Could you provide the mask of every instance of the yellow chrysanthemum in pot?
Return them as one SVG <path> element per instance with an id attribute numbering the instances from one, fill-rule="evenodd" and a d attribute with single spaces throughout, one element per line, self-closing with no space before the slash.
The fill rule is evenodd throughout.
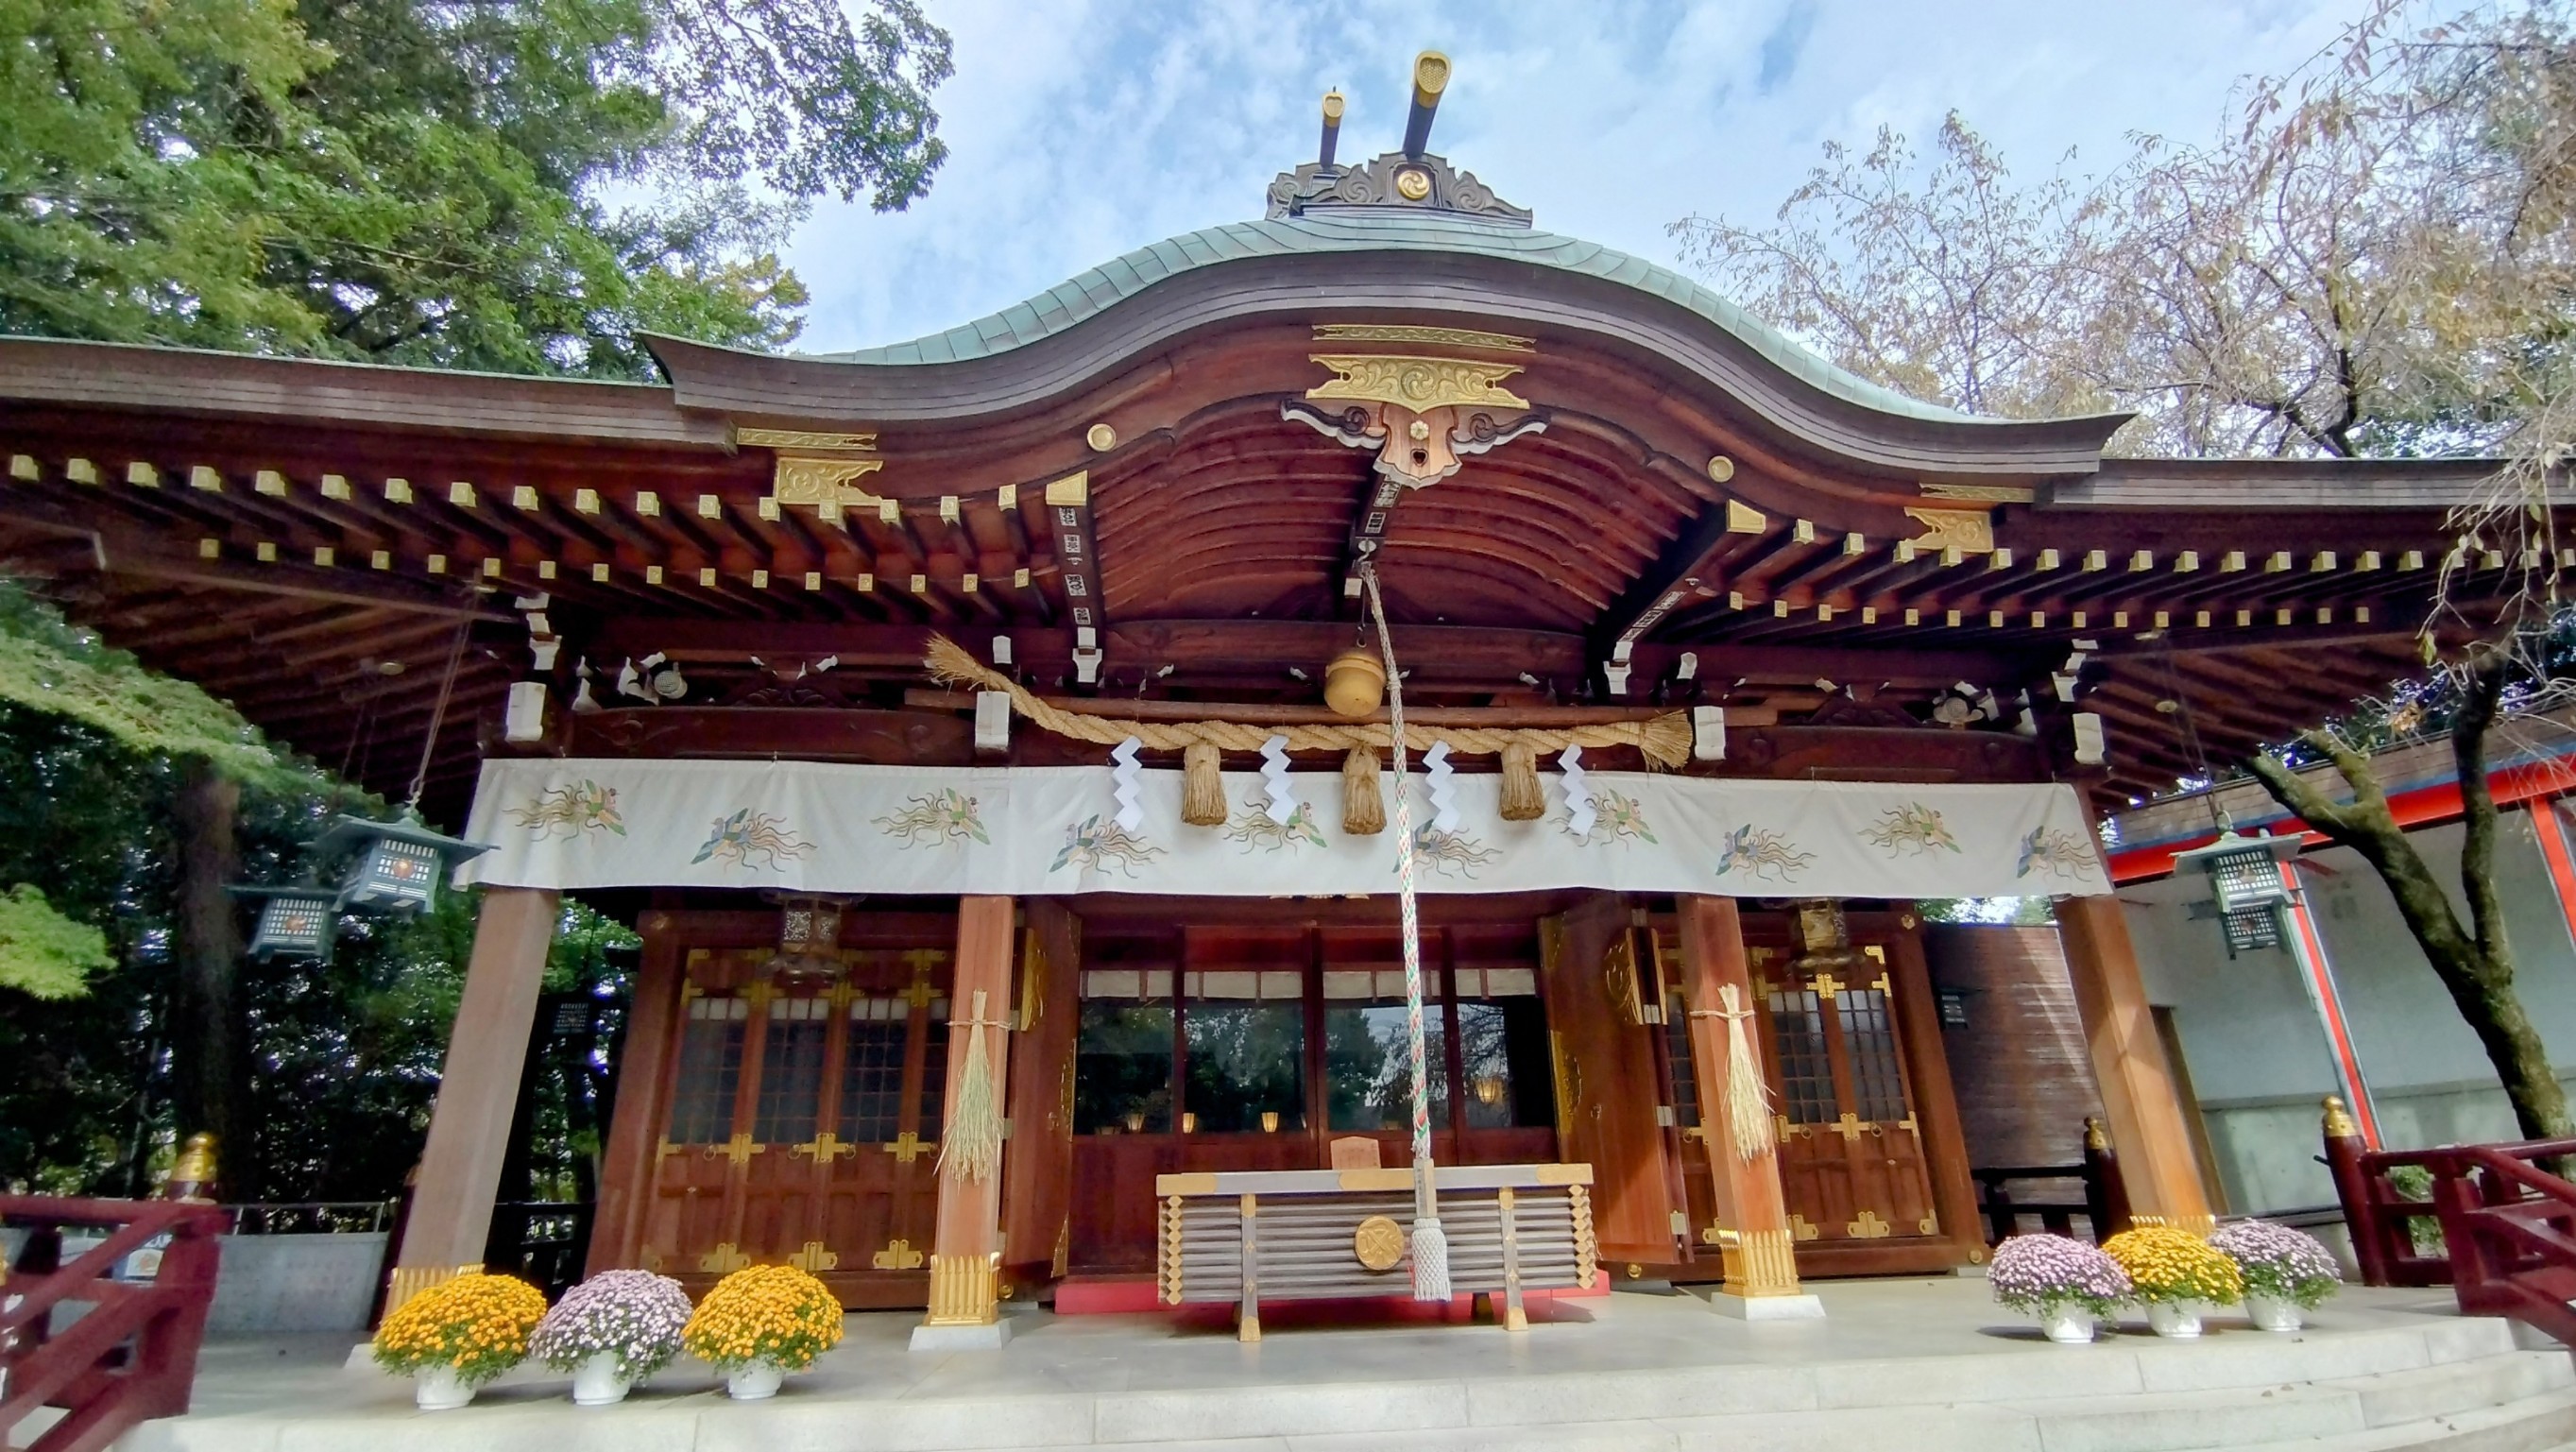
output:
<path id="1" fill-rule="evenodd" d="M 774 1394 L 781 1374 L 807 1369 L 821 1353 L 840 1343 L 843 1327 L 843 1310 L 830 1290 L 817 1278 L 790 1265 L 752 1266 L 730 1274 L 701 1300 L 682 1333 L 683 1346 L 693 1355 L 727 1373 L 731 1394 L 744 1400 Z"/>
<path id="2" fill-rule="evenodd" d="M 372 1359 L 389 1371 L 422 1379 L 421 1403 L 426 1409 L 464 1404 L 478 1387 L 498 1377 L 525 1358 L 532 1331 L 547 1311 L 545 1296 L 533 1286 L 512 1276 L 476 1273 L 455 1277 L 419 1292 L 386 1317 L 373 1340 Z"/>
<path id="3" fill-rule="evenodd" d="M 2146 1305 L 2151 1327 L 2160 1335 L 2186 1337 L 2199 1335 L 2198 1306 L 2228 1306 L 2242 1300 L 2243 1276 L 2233 1260 L 2199 1236 L 2172 1227 L 2142 1226 L 2114 1236 L 2101 1247 L 2129 1274 L 2136 1298 Z"/>

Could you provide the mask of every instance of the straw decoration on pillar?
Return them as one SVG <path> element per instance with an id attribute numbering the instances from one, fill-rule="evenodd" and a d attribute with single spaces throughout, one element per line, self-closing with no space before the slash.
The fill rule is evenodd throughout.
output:
<path id="1" fill-rule="evenodd" d="M 977 989 L 972 995 L 971 1017 L 963 1026 L 968 1034 L 955 1111 L 936 1165 L 940 1173 L 981 1183 L 997 1170 L 1003 1149 L 1003 1127 L 998 1089 L 984 1032 L 1006 1028 L 1004 1023 L 986 1018 L 987 990 Z"/>
<path id="2" fill-rule="evenodd" d="M 1756 1160 L 1774 1149 L 1774 1122 L 1768 1087 L 1752 1048 L 1747 1025 L 1754 1011 L 1739 1003 L 1737 984 L 1719 985 L 1720 1010 L 1694 1010 L 1693 1017 L 1715 1016 L 1726 1021 L 1726 1056 L 1725 1109 L 1729 1134 L 1739 1159 Z"/>
<path id="3" fill-rule="evenodd" d="M 1448 1301 L 1452 1296 L 1445 1236 L 1438 1220 L 1431 1143 L 1414 841 L 1406 778 L 1406 745 L 1401 681 L 1372 561 L 1363 560 L 1360 570 L 1383 659 L 1389 695 L 1398 841 L 1398 879 L 1412 1105 L 1412 1156 L 1416 1212 L 1411 1239 L 1413 1294 L 1417 1301 Z"/>

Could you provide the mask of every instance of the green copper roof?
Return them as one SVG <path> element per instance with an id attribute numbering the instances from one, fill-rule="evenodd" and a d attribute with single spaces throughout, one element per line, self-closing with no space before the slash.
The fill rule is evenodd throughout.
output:
<path id="1" fill-rule="evenodd" d="M 1698 314 L 1752 347 L 1776 365 L 1831 395 L 1884 413 L 1951 422 L 1987 422 L 1898 393 L 1839 368 L 1700 285 L 1664 267 L 1597 244 L 1515 226 L 1390 207 L 1382 211 L 1343 211 L 1240 222 L 1199 230 L 1137 249 L 998 313 L 933 335 L 882 347 L 811 356 L 851 364 L 900 366 L 957 362 L 1003 353 L 1063 331 L 1169 277 L 1221 262 L 1304 253 L 1403 251 L 1482 255 L 1602 279 L 1649 294 Z"/>

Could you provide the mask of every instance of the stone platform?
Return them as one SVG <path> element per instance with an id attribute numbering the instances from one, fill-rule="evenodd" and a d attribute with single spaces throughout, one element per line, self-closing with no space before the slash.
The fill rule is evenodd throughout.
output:
<path id="1" fill-rule="evenodd" d="M 2089 1347 L 2055 1347 L 1991 1302 L 1981 1281 L 1939 1280 L 1816 1284 L 1827 1320 L 1749 1324 L 1720 1315 L 1696 1295 L 1625 1294 L 1555 1305 L 1523 1336 L 1488 1326 L 1373 1326 L 1266 1313 L 1264 1341 L 1239 1345 L 1221 1316 L 1184 1324 L 1151 1316 L 1018 1316 L 1012 1341 L 998 1352 L 910 1354 L 911 1315 L 853 1315 L 846 1344 L 768 1403 L 729 1404 L 706 1369 L 684 1362 L 618 1408 L 572 1407 L 564 1378 L 522 1369 L 464 1410 L 425 1415 L 412 1410 L 408 1383 L 344 1364 L 346 1341 L 223 1341 L 208 1346 L 192 1416 L 147 1425 L 125 1441 L 130 1452 L 697 1452 L 907 1452 L 911 1449 L 1123 1447 L 1214 1452 L 1571 1449 L 1900 1449 L 1904 1452 L 2142 1452 L 2209 1447 L 2534 1452 L 2576 1442 L 2576 1372 L 2565 1349 L 2523 1349 L 2507 1322 L 2456 1317 L 2445 1292 L 2350 1290 L 2295 1336 L 2255 1333 L 2240 1316 L 2214 1317 L 2200 1342 L 2158 1341 L 2138 1323 Z"/>

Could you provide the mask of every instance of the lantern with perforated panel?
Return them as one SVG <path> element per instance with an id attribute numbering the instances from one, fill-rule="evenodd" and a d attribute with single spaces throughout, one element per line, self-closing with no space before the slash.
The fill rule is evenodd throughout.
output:
<path id="1" fill-rule="evenodd" d="M 278 956 L 327 959 L 339 907 L 338 895 L 330 889 L 310 884 L 278 888 L 235 887 L 229 890 L 236 896 L 261 900 L 261 910 L 246 952 L 263 961 Z"/>
<path id="2" fill-rule="evenodd" d="M 445 836 L 426 827 L 416 815 L 407 812 L 401 820 L 389 823 L 344 816 L 312 847 L 318 861 L 349 853 L 341 885 L 342 899 L 346 906 L 394 912 L 418 911 L 433 906 L 439 881 L 456 864 L 491 849 Z"/>
<path id="3" fill-rule="evenodd" d="M 2243 836 L 2229 829 L 2206 846 L 2175 854 L 2175 871 L 2198 870 L 2208 875 L 2213 901 L 2195 909 L 2195 915 L 2218 917 L 2230 957 L 2244 951 L 2280 946 L 2283 936 L 2281 910 L 2293 901 L 2293 889 L 2281 864 L 2302 849 L 2297 837 Z"/>

